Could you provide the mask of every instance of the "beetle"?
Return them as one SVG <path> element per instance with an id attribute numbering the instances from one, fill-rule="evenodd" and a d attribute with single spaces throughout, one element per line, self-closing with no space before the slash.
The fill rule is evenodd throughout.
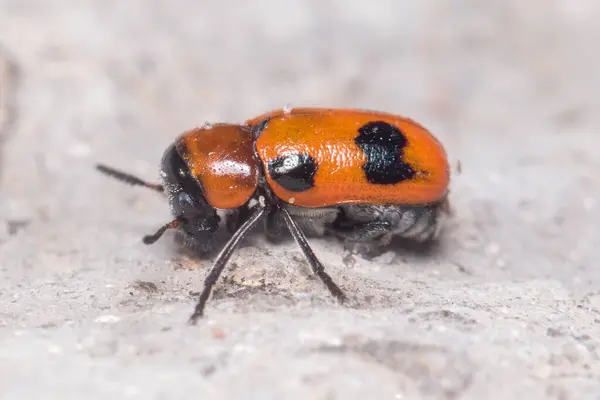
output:
<path id="1" fill-rule="evenodd" d="M 228 236 L 204 282 L 204 286 L 189 322 L 193 324 L 202 316 L 213 287 L 239 243 L 253 227 L 262 222 L 268 239 L 276 240 L 286 228 L 302 251 L 313 272 L 325 285 L 333 297 L 342 303 L 348 298 L 327 273 L 308 243 L 307 236 L 336 235 L 350 248 L 354 245 L 377 249 L 388 244 L 394 236 L 427 243 L 438 237 L 447 203 L 450 169 L 445 149 L 432 133 L 415 121 L 395 114 L 367 110 L 326 108 L 285 108 L 272 111 L 238 124 L 221 123 L 205 125 L 182 133 L 163 153 L 160 170 L 161 185 L 150 183 L 102 164 L 97 165 L 98 170 L 131 185 L 143 186 L 166 194 L 174 219 L 143 239 L 144 244 L 153 244 L 167 229 L 178 229 L 185 245 L 203 255 L 217 246 L 217 230 L 226 229 Z M 217 210 L 225 216 L 224 228 Z"/>

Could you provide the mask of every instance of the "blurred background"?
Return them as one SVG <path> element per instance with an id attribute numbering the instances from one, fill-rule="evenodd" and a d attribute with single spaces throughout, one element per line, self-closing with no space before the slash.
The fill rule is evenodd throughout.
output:
<path id="1" fill-rule="evenodd" d="M 151 193 L 121 185 L 96 174 L 94 164 L 99 161 L 155 181 L 162 152 L 181 131 L 209 122 L 239 122 L 274 108 L 305 106 L 366 108 L 406 115 L 424 124 L 443 142 L 453 163 L 461 161 L 462 173 L 453 175 L 451 198 L 455 213 L 437 255 L 426 259 L 401 254 L 394 270 L 377 261 L 343 274 L 347 288 L 358 291 L 369 278 L 376 300 L 366 305 L 367 313 L 401 306 L 405 300 L 389 298 L 399 286 L 415 294 L 413 307 L 463 304 L 485 320 L 506 309 L 532 324 L 517 341 L 509 328 L 498 353 L 468 357 L 484 375 L 461 380 L 451 391 L 431 391 L 439 398 L 455 393 L 485 393 L 491 382 L 499 388 L 489 397 L 519 393 L 532 397 L 582 395 L 599 386 L 596 342 L 569 364 L 552 364 L 550 355 L 560 355 L 575 330 L 591 337 L 599 333 L 594 315 L 600 311 L 598 234 L 600 182 L 600 73 L 600 3 L 593 0 L 380 0 L 376 1 L 290 0 L 235 1 L 143 0 L 0 0 L 0 222 L 0 275 L 0 336 L 16 350 L 3 354 L 4 360 L 22 360 L 21 368 L 11 364 L 7 393 L 16 397 L 32 375 L 40 382 L 53 382 L 49 372 L 34 367 L 32 338 L 13 338 L 14 331 L 44 326 L 63 327 L 67 320 L 81 328 L 73 337 L 93 336 L 94 317 L 116 311 L 150 322 L 157 317 L 142 311 L 176 302 L 172 325 L 185 316 L 191 303 L 185 292 L 197 288 L 205 271 L 175 271 L 165 264 L 174 256 L 168 240 L 150 249 L 138 239 L 170 218 L 164 201 Z M 126 285 L 141 278 L 158 282 L 162 295 L 141 305 L 121 302 L 130 296 Z M 81 365 L 96 365 L 94 360 L 42 359 L 97 383 L 98 394 L 112 378 L 89 378 Z M 314 246 L 336 275 L 342 276 L 341 245 L 329 240 Z M 473 339 L 471 331 L 458 329 L 455 337 L 431 339 L 440 343 L 494 343 L 500 332 L 485 328 L 480 339 Z M 268 399 L 312 367 L 302 364 L 272 386 L 259 386 Z M 323 399 L 343 393 L 339 386 L 322 383 L 324 398 L 304 380 L 295 395 Z M 31 335 L 67 348 L 75 339 L 59 330 Z M 564 317 L 564 342 L 546 343 L 548 323 Z M 381 322 L 381 330 L 407 332 L 404 315 Z M 407 374 L 406 393 L 430 393 L 417 384 L 422 376 Z M 167 387 L 157 383 L 133 393 L 155 396 Z M 164 339 L 155 339 L 165 354 L 182 354 Z M 231 326 L 244 333 L 250 323 L 240 316 Z M 67 398 L 72 386 L 46 383 Z M 281 349 L 273 352 L 291 365 L 293 357 Z M 182 393 L 199 389 L 190 382 L 177 388 Z M 117 341 L 127 327 L 105 333 Z M 262 310 L 262 300 L 250 300 L 250 310 Z M 274 286 L 292 291 L 295 283 L 276 282 Z M 257 267 L 262 271 L 277 259 L 266 258 Z M 415 338 L 431 330 L 417 323 Z M 320 327 L 319 310 L 306 306 Z M 578 379 L 555 383 L 561 373 Z M 279 272 L 291 282 L 298 278 L 291 272 Z M 497 371 L 503 357 L 509 357 L 505 370 Z M 525 348 L 522 355 L 501 356 Z M 233 309 L 244 307 L 229 298 Z M 479 307 L 483 300 L 499 302 Z M 388 388 L 378 383 L 375 390 Z"/>

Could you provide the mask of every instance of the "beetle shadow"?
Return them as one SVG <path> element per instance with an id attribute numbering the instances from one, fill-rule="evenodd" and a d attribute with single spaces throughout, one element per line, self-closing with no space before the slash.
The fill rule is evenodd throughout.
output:
<path id="1" fill-rule="evenodd" d="M 440 254 L 443 250 L 443 243 L 438 239 L 424 243 L 404 238 L 394 238 L 388 246 L 383 249 L 385 251 L 392 251 L 398 255 L 409 255 L 421 258 L 428 258 Z"/>
<path id="2" fill-rule="evenodd" d="M 444 241 L 440 238 L 424 243 L 400 237 L 393 238 L 389 244 L 371 251 L 351 251 L 345 248 L 343 240 L 333 234 L 326 234 L 322 236 L 306 236 L 310 244 L 316 241 L 326 241 L 331 249 L 339 249 L 338 253 L 346 265 L 355 263 L 357 258 L 372 262 L 382 262 L 386 264 L 391 264 L 399 258 L 406 257 L 418 260 L 427 260 L 438 256 L 443 253 Z M 237 246 L 234 253 L 244 248 L 251 247 L 262 249 L 269 254 L 269 247 L 286 246 L 297 246 L 289 232 L 283 232 L 275 237 L 266 234 L 266 228 L 260 223 Z M 172 236 L 176 246 L 175 252 L 179 255 L 198 262 L 211 263 L 215 261 L 218 255 L 227 242 L 230 236 L 225 230 L 219 230 L 215 244 L 211 250 L 204 252 L 200 252 L 185 245 L 183 236 L 178 231 Z M 392 258 L 385 262 L 387 253 L 392 253 Z M 318 259 L 320 254 L 316 254 Z"/>

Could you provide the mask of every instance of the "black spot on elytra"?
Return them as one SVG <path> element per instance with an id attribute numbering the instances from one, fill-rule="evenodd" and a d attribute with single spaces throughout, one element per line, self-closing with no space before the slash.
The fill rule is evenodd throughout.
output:
<path id="1" fill-rule="evenodd" d="M 395 184 L 404 181 L 413 179 L 416 173 L 412 166 L 403 160 L 403 151 L 408 142 L 403 133 L 396 127 L 388 123 L 381 121 L 374 121 L 366 124 L 359 128 L 359 135 L 355 140 L 356 144 L 361 148 L 367 157 L 367 161 L 362 167 L 365 172 L 367 180 L 371 183 L 376 184 Z"/>
<path id="2" fill-rule="evenodd" d="M 291 154 L 278 157 L 268 163 L 268 173 L 277 183 L 288 190 L 296 192 L 306 191 L 314 186 L 314 176 L 318 167 L 314 158 L 307 154 Z"/>

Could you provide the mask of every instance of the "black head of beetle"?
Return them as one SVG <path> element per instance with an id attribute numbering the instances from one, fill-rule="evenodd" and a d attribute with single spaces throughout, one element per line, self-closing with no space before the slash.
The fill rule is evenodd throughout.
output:
<path id="1" fill-rule="evenodd" d="M 177 149 L 176 144 L 172 144 L 165 152 L 162 159 L 160 174 L 165 193 L 168 199 L 172 213 L 175 218 L 176 223 L 185 245 L 201 252 L 209 251 L 215 244 L 215 234 L 219 227 L 220 218 L 217 214 L 216 209 L 209 204 L 204 196 L 199 182 L 192 174 L 187 164 Z M 153 243 L 152 239 L 144 242 Z"/>
<path id="2" fill-rule="evenodd" d="M 97 169 L 106 174 L 131 185 L 143 186 L 166 194 L 175 219 L 164 225 L 153 234 L 145 236 L 142 241 L 146 244 L 151 244 L 155 242 L 169 229 L 177 229 L 185 246 L 202 253 L 212 250 L 216 242 L 216 233 L 219 227 L 220 219 L 215 208 L 208 204 L 198 181 L 192 174 L 187 164 L 182 157 L 174 142 L 165 152 L 162 159 L 160 173 L 162 184 L 155 184 L 144 181 L 134 176 L 101 164 L 97 165 Z"/>

